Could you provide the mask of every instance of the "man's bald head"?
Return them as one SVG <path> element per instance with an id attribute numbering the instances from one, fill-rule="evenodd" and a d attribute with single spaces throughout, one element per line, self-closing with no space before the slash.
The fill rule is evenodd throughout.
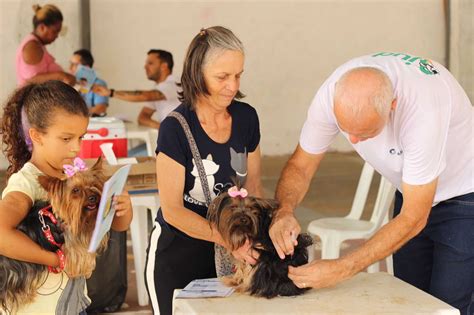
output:
<path id="1" fill-rule="evenodd" d="M 388 120 L 390 110 L 396 106 L 396 101 L 394 100 L 392 84 L 387 75 L 382 71 L 378 69 L 370 67 L 360 67 L 350 70 L 342 75 L 336 84 L 334 100 L 334 112 L 340 129 L 347 133 L 350 142 L 354 144 L 377 136 L 383 129 Z"/>
<path id="2" fill-rule="evenodd" d="M 350 70 L 343 74 L 336 84 L 334 100 L 334 105 L 341 111 L 355 119 L 362 117 L 369 111 L 375 110 L 383 120 L 387 119 L 391 108 L 394 97 L 392 84 L 388 76 L 382 71 L 376 68 L 370 67 L 359 67 Z"/>

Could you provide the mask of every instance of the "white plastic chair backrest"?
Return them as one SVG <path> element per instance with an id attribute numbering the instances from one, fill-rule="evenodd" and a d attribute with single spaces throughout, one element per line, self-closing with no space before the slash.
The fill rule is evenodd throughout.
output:
<path id="1" fill-rule="evenodd" d="M 396 188 L 384 177 L 382 175 L 381 178 L 377 196 L 374 207 L 372 215 L 370 220 L 374 225 L 372 229 L 374 231 L 378 230 L 381 226 L 385 219 L 390 207 L 393 200 Z"/>
<path id="2" fill-rule="evenodd" d="M 352 205 L 350 212 L 346 217 L 347 218 L 356 220 L 360 219 L 365 206 L 366 201 L 368 196 L 374 172 L 374 168 L 366 162 L 365 163 L 361 173 Z"/>

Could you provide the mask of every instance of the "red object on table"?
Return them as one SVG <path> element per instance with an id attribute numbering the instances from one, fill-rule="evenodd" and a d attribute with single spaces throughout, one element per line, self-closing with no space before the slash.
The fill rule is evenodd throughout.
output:
<path id="1" fill-rule="evenodd" d="M 112 149 L 117 157 L 127 157 L 127 141 L 125 125 L 121 120 L 111 117 L 94 117 L 90 119 L 86 134 L 81 144 L 81 148 L 79 153 L 79 157 L 84 158 L 96 158 L 102 155 L 100 145 L 104 143 L 113 143 Z"/>

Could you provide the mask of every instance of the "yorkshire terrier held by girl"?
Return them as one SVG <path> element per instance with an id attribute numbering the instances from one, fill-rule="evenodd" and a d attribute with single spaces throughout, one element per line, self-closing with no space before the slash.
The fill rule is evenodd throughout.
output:
<path id="1" fill-rule="evenodd" d="M 79 152 L 82 138 L 86 132 L 89 118 L 87 106 L 75 89 L 60 81 L 49 81 L 44 83 L 27 85 L 15 91 L 4 107 L 4 111 L 1 124 L 1 131 L 4 153 L 10 164 L 7 171 L 8 184 L 2 194 L 0 205 L 0 255 L 14 259 L 52 267 L 57 269 L 60 265 L 59 256 L 54 252 L 45 250 L 16 228 L 27 215 L 35 202 L 47 200 L 47 193 L 38 181 L 38 176 L 44 175 L 64 179 L 63 165 L 72 163 Z M 31 305 L 20 306 L 18 314 L 42 311 L 49 314 L 56 314 L 56 306 L 68 282 L 73 280 L 77 275 L 63 272 L 56 274 L 50 272 L 44 286 L 50 288 L 49 292 L 43 291 Z M 132 217 L 132 209 L 129 195 L 125 192 L 121 195 L 115 197 L 116 207 L 116 215 L 111 228 L 118 231 L 128 230 Z M 69 305 L 68 314 L 85 314 L 85 304 L 78 300 L 76 305 Z M 82 280 L 80 290 L 84 292 L 86 282 Z M 0 288 L 3 291 L 9 288 Z"/>

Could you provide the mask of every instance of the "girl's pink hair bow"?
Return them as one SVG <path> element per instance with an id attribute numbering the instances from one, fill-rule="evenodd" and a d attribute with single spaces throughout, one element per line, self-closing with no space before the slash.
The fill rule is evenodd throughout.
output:
<path id="1" fill-rule="evenodd" d="M 241 188 L 240 191 L 236 186 L 232 186 L 234 187 L 229 188 L 228 192 L 229 196 L 234 198 L 240 196 L 238 197 L 245 198 L 247 195 L 248 197 L 248 192 L 245 188 Z"/>
<path id="2" fill-rule="evenodd" d="M 67 164 L 63 165 L 64 172 L 68 178 L 73 176 L 74 175 L 78 172 L 87 170 L 87 167 L 85 163 L 81 158 L 77 157 L 76 157 L 73 162 L 73 165 L 71 165 Z"/>

